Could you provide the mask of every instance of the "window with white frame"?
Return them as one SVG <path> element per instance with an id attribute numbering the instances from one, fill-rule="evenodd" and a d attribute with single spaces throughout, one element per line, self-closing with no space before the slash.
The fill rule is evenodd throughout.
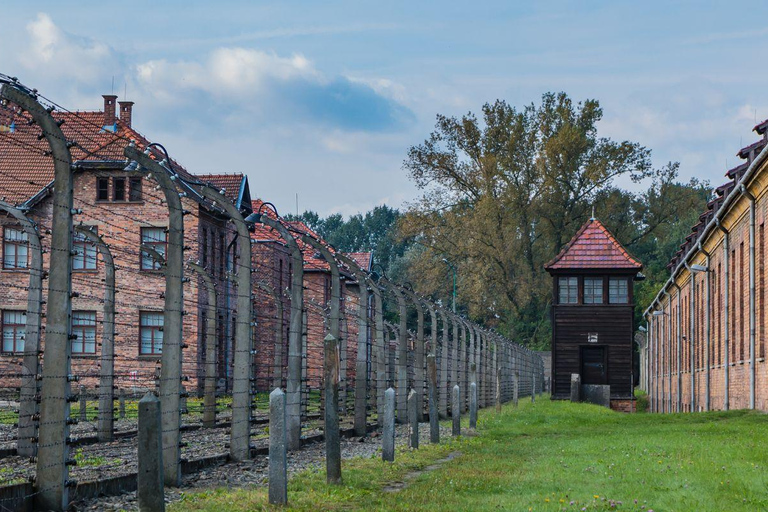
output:
<path id="1" fill-rule="evenodd" d="M 558 281 L 559 299 L 559 304 L 574 304 L 578 303 L 578 277 L 560 277 Z"/>
<path id="2" fill-rule="evenodd" d="M 71 350 L 72 354 L 96 354 L 96 315 L 95 311 L 74 311 L 72 315 L 72 327 L 71 329 L 73 337 L 71 341 Z"/>
<path id="3" fill-rule="evenodd" d="M 72 270 L 97 270 L 97 247 L 83 234 L 76 231 L 73 237 L 73 245 Z M 95 228 L 90 228 L 94 230 Z"/>
<path id="4" fill-rule="evenodd" d="M 5 227 L 3 231 L 3 269 L 26 269 L 28 266 L 28 240 L 27 233 L 20 227 Z"/>
<path id="5" fill-rule="evenodd" d="M 24 344 L 26 329 L 26 315 L 25 311 L 2 310 L 2 352 L 7 353 L 19 353 L 24 351 Z"/>
<path id="6" fill-rule="evenodd" d="M 162 353 L 163 337 L 163 330 L 164 318 L 162 312 L 142 311 L 140 314 L 140 346 L 139 355 L 158 355 Z"/>
<path id="7" fill-rule="evenodd" d="M 584 277 L 584 304 L 599 304 L 603 303 L 603 277 Z"/>
<path id="8" fill-rule="evenodd" d="M 628 295 L 628 278 L 624 277 L 611 277 L 609 281 L 609 303 L 614 304 L 627 304 L 629 299 Z"/>
<path id="9" fill-rule="evenodd" d="M 167 245 L 167 232 L 165 228 L 161 227 L 141 227 L 141 244 L 153 249 L 165 258 Z M 157 262 L 153 255 L 143 251 L 141 253 L 141 270 L 160 270 L 161 264 Z"/>

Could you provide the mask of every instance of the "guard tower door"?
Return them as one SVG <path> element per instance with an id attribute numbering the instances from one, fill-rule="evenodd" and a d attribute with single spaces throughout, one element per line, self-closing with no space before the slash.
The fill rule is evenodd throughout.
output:
<path id="1" fill-rule="evenodd" d="M 581 375 L 583 384 L 607 384 L 607 375 L 606 348 L 602 346 L 581 346 Z"/>

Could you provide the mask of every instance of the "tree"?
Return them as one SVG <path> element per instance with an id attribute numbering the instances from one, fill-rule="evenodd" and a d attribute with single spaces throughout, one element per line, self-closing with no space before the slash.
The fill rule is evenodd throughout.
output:
<path id="1" fill-rule="evenodd" d="M 436 129 L 423 143 L 410 148 L 404 166 L 424 195 L 410 206 L 400 224 L 402 235 L 415 241 L 423 247 L 410 268 L 420 279 L 412 279 L 423 293 L 445 296 L 442 259 L 447 257 L 459 270 L 461 301 L 474 318 L 496 325 L 522 342 L 538 346 L 548 346 L 548 303 L 552 285 L 543 270 L 543 265 L 561 249 L 599 201 L 622 202 L 635 208 L 632 198 L 612 186 L 617 177 L 628 176 L 636 182 L 651 176 L 650 151 L 634 142 L 617 142 L 597 135 L 597 124 L 603 113 L 596 100 L 575 103 L 564 93 L 546 93 L 538 106 L 532 104 L 519 110 L 500 100 L 483 105 L 481 123 L 472 112 L 459 118 L 438 115 Z"/>

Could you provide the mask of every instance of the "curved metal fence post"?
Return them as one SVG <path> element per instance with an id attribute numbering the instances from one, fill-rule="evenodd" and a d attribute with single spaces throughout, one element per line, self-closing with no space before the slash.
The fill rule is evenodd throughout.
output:
<path id="1" fill-rule="evenodd" d="M 202 280 L 206 288 L 207 296 L 205 347 L 205 353 L 206 357 L 205 364 L 204 396 L 203 413 L 203 428 L 215 428 L 216 420 L 216 362 L 218 350 L 216 335 L 217 295 L 214 281 L 204 267 L 197 263 L 189 262 L 189 266 Z"/>
<path id="2" fill-rule="evenodd" d="M 41 237 L 35 223 L 25 216 L 21 210 L 1 200 L 0 209 L 14 217 L 20 224 L 27 235 L 30 254 L 30 261 L 26 319 L 23 359 L 22 363 L 17 444 L 17 455 L 24 457 L 34 457 L 37 452 L 37 444 L 33 441 L 38 435 L 38 422 L 36 418 L 39 412 L 39 407 L 36 399 L 39 391 L 39 382 L 37 378 L 39 371 L 42 291 L 43 269 Z"/>
<path id="3" fill-rule="evenodd" d="M 417 313 L 417 328 L 414 358 L 414 372 L 413 384 L 411 387 L 415 393 L 416 409 L 419 423 L 424 421 L 424 399 L 425 373 L 424 369 L 425 361 L 424 317 L 424 311 L 419 297 L 412 291 L 402 286 L 402 291 L 409 297 Z"/>
<path id="4" fill-rule="evenodd" d="M 439 311 L 442 327 L 439 356 L 440 360 L 439 359 L 438 398 L 439 412 L 441 419 L 448 419 L 448 403 L 449 361 L 449 324 L 447 315 L 444 309 L 440 308 Z"/>

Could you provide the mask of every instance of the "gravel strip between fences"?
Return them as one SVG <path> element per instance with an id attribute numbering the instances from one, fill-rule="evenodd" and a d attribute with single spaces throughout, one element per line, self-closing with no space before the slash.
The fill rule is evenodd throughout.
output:
<path id="1" fill-rule="evenodd" d="M 238 463 L 232 462 L 204 469 L 194 474 L 184 476 L 181 488 L 165 488 L 166 503 L 178 502 L 186 494 L 219 487 L 242 488 L 265 485 L 268 471 L 268 461 L 266 456 L 260 456 L 250 461 Z M 324 443 L 321 442 L 306 446 L 298 453 L 288 453 L 289 475 L 305 470 L 324 471 L 325 450 Z M 74 510 L 83 511 L 138 511 L 135 491 L 117 496 L 106 497 L 74 503 Z M 341 440 L 342 459 L 349 459 L 357 457 L 368 458 L 376 456 L 381 447 L 381 434 L 377 432 L 364 438 L 347 438 Z M 405 445 L 408 440 L 408 425 L 399 425 L 396 429 L 396 442 L 398 446 Z M 421 443 L 429 443 L 429 423 L 422 423 L 419 430 Z M 449 438 L 450 428 L 441 426 L 441 438 Z"/>

